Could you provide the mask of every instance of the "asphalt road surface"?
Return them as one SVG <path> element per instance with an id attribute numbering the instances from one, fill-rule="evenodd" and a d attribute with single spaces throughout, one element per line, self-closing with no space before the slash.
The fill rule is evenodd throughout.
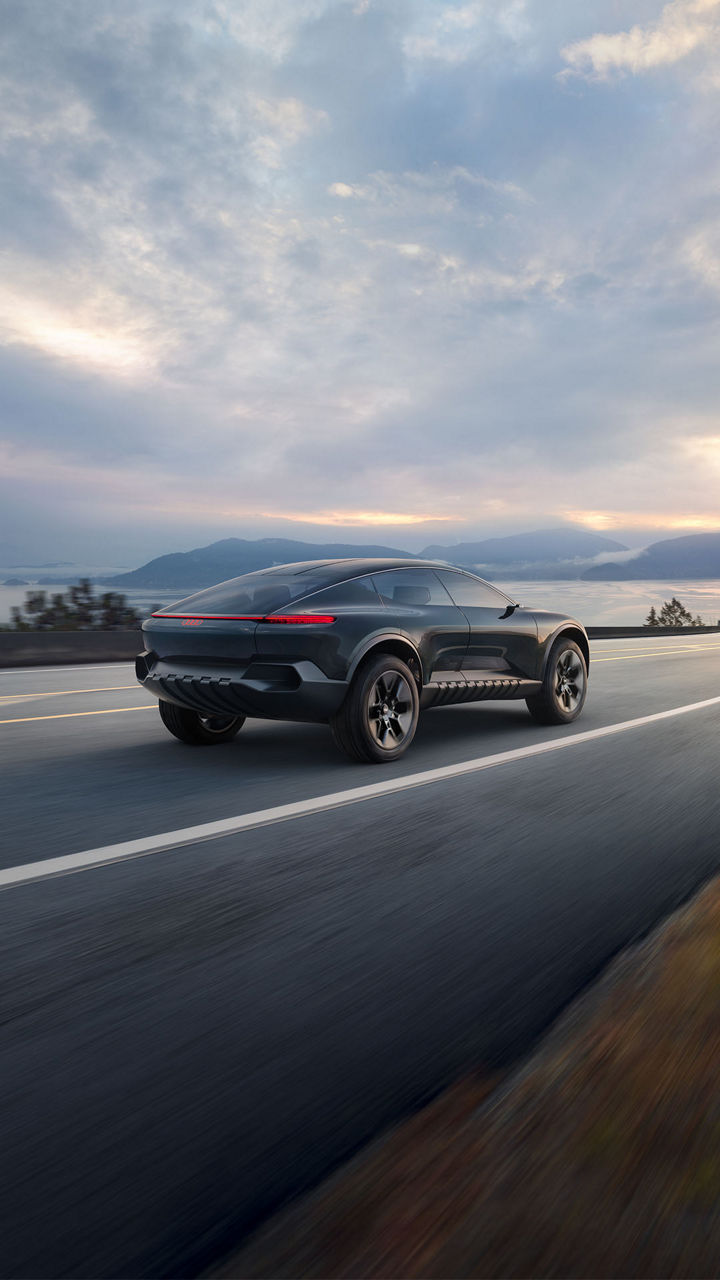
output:
<path id="1" fill-rule="evenodd" d="M 406 760 L 376 769 L 346 763 L 324 727 L 247 722 L 234 744 L 190 749 L 170 738 L 128 665 L 0 671 L 0 1019 L 0 1275 L 15 1276 L 193 1276 L 240 1241 L 263 1217 L 470 1068 L 504 1066 L 522 1056 L 572 996 L 624 945 L 641 934 L 720 868 L 720 635 L 593 642 L 589 698 L 582 718 L 570 728 L 539 727 L 520 703 L 470 705 L 427 712 Z M 459 771 L 434 780 L 418 776 L 454 764 Z M 340 793 L 381 786 L 378 794 L 332 799 Z M 92 849 L 91 867 L 74 856 Z"/>

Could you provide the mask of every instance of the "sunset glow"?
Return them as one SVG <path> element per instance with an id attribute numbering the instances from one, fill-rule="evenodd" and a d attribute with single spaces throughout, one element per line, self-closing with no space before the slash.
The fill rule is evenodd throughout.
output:
<path id="1" fill-rule="evenodd" d="M 282 518 L 303 523 L 334 526 L 403 526 L 420 525 L 431 522 L 454 523 L 463 523 L 460 518 L 450 516 L 407 513 L 361 511 L 281 512 L 263 511 L 256 513 L 263 517 Z"/>
<path id="2" fill-rule="evenodd" d="M 565 510 L 561 514 L 562 519 L 599 531 L 610 531 L 614 529 L 656 529 L 692 532 L 720 530 L 720 512 L 710 512 L 703 514 L 674 514 L 666 512 L 608 511 L 587 511 Z"/>

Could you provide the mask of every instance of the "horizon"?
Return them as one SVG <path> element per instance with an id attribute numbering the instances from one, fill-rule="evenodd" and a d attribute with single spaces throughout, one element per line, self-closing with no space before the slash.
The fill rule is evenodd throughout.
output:
<path id="1" fill-rule="evenodd" d="M 161 552 L 149 556 L 140 563 L 113 564 L 86 560 L 72 561 L 8 562 L 0 558 L 0 574 L 10 576 L 41 571 L 52 576 L 40 580 L 39 585 L 59 583 L 68 578 L 87 576 L 96 581 L 110 580 L 111 575 L 133 572 L 167 556 L 184 555 L 207 550 L 229 541 L 251 544 L 266 541 L 295 542 L 299 545 L 326 547 L 343 544 L 359 551 L 375 546 L 403 555 L 420 556 L 434 548 L 451 552 L 455 547 L 489 541 L 502 541 L 507 537 L 531 537 L 575 530 L 580 534 L 593 533 L 610 543 L 611 549 L 599 550 L 592 554 L 580 553 L 567 558 L 559 557 L 548 559 L 547 553 L 534 560 L 524 556 L 512 561 L 485 561 L 486 567 L 494 572 L 504 569 L 510 574 L 539 565 L 569 566 L 575 564 L 579 569 L 598 564 L 626 563 L 637 559 L 656 542 L 672 541 L 677 537 L 692 537 L 692 534 L 666 536 L 646 543 L 612 549 L 612 543 L 621 543 L 621 539 L 611 539 L 605 534 L 575 525 L 567 525 L 536 529 L 518 530 L 506 535 L 472 538 L 454 543 L 418 545 L 414 550 L 397 544 L 366 540 L 355 542 L 350 538 L 339 537 L 331 541 L 266 537 L 248 539 L 230 535 L 203 545 Z M 717 531 L 696 531 L 699 536 Z M 557 581 L 567 580 L 561 576 Z"/>

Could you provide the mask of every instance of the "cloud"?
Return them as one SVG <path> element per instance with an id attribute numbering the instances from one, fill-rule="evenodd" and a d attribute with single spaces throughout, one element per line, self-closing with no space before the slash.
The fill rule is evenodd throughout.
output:
<path id="1" fill-rule="evenodd" d="M 606 80 L 613 71 L 627 71 L 636 74 L 678 62 L 710 41 L 716 46 L 720 32 L 720 0 L 671 0 L 662 10 L 657 21 L 646 26 L 635 25 L 629 31 L 612 34 L 598 34 L 572 43 L 562 48 L 562 55 L 568 64 L 568 72 Z"/>
<path id="2" fill-rule="evenodd" d="M 418 4 L 416 22 L 403 40 L 403 51 L 409 60 L 435 60 L 452 66 L 472 60 L 480 51 L 489 48 L 498 37 L 510 43 L 519 42 L 527 32 L 528 25 L 526 20 L 527 0 L 503 0 L 502 4 L 490 0 L 470 0 L 466 3 L 432 4 Z"/>
<path id="3" fill-rule="evenodd" d="M 677 83 L 692 84 L 690 60 L 678 62 L 672 90 L 658 77 L 627 77 L 619 93 L 571 93 L 555 79 L 558 49 L 578 49 L 607 25 L 608 1 L 506 4 L 392 0 L 248 0 L 248 4 L 93 0 L 28 0 L 8 15 L 0 72 L 7 109 L 0 145 L 3 252 L 0 297 L 0 434 L 16 461 L 1 498 L 17 525 L 12 539 L 78 535 L 83 508 L 93 532 L 147 529 L 149 556 L 162 529 L 181 537 L 184 513 L 196 544 L 207 530 L 250 533 L 274 519 L 303 532 L 326 521 L 386 520 L 388 531 L 438 519 L 486 533 L 560 519 L 571 508 L 606 518 L 708 519 L 717 503 L 714 453 L 681 449 L 682 440 L 714 439 L 720 381 L 715 338 L 720 306 L 715 109 L 709 96 L 677 93 Z M 675 18 L 710 23 L 713 11 L 675 5 Z M 599 74 L 589 55 L 577 55 L 577 67 Z M 644 36 L 670 29 L 663 14 Z"/>

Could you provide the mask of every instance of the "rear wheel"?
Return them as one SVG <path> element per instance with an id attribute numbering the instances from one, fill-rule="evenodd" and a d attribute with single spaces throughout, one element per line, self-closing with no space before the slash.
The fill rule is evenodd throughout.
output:
<path id="1" fill-rule="evenodd" d="M 584 655 L 578 645 L 568 637 L 560 637 L 554 644 L 549 655 L 541 693 L 526 699 L 528 710 L 537 721 L 544 724 L 563 724 L 572 722 L 581 712 L 587 692 L 587 669 Z"/>
<path id="2" fill-rule="evenodd" d="M 207 713 L 199 713 L 160 699 L 159 704 L 160 716 L 166 729 L 182 742 L 193 745 L 210 745 L 230 741 L 235 737 L 245 721 L 245 716 L 241 715 L 235 717 L 219 716 Z"/>
<path id="3" fill-rule="evenodd" d="M 353 680 L 343 705 L 330 722 L 335 741 L 350 758 L 368 763 L 383 763 L 395 761 L 407 750 L 416 732 L 419 714 L 419 697 L 416 682 L 408 666 L 400 659 L 391 654 L 379 654 L 361 665 Z"/>

